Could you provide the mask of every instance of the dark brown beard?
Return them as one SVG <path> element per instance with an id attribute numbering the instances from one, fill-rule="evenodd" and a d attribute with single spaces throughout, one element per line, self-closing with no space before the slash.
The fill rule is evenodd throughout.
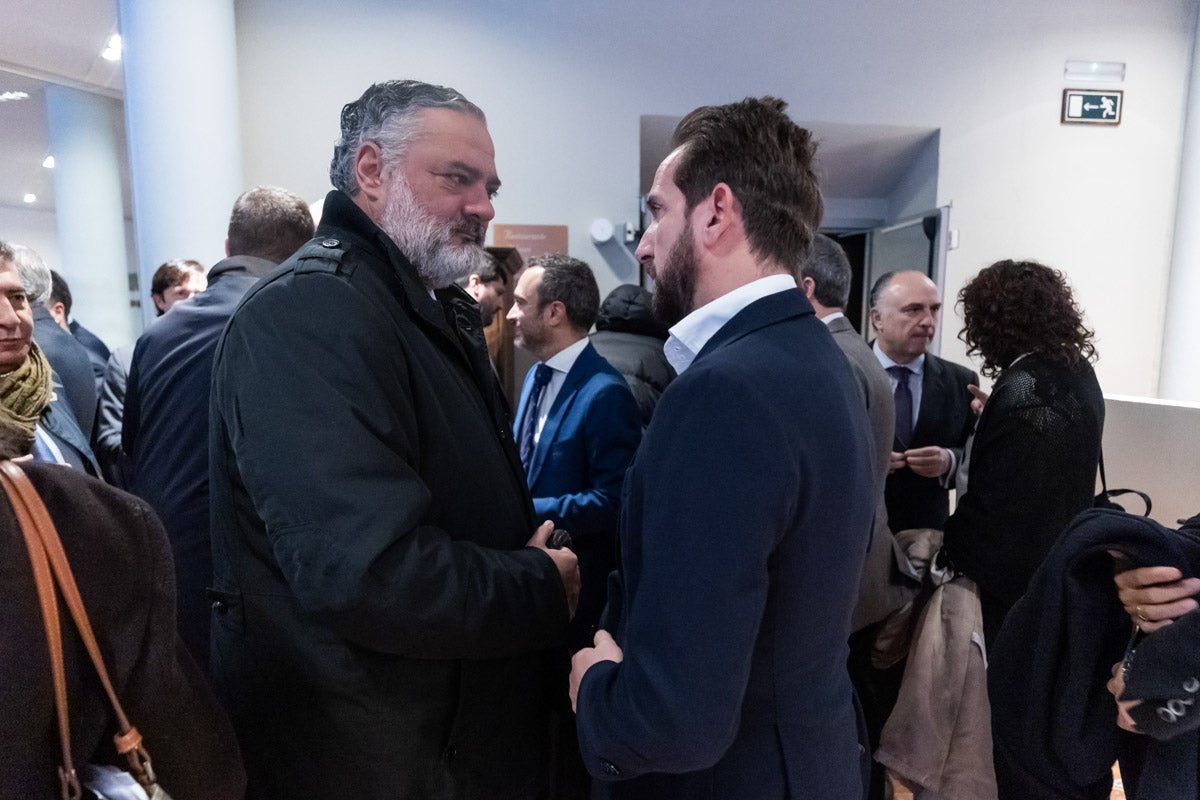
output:
<path id="1" fill-rule="evenodd" d="M 653 297 L 653 312 L 660 321 L 670 328 L 694 310 L 697 263 L 693 241 L 691 224 L 689 219 L 662 264 L 662 268 L 655 269 L 655 289 Z"/>

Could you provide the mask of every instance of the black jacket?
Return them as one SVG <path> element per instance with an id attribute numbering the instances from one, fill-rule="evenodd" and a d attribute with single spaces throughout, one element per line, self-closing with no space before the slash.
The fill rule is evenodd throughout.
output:
<path id="1" fill-rule="evenodd" d="M 1114 565 L 1109 550 L 1121 551 L 1134 566 L 1175 565 L 1187 577 L 1200 574 L 1200 529 L 1172 531 L 1153 521 L 1118 511 L 1095 509 L 1080 515 L 1064 532 L 1033 577 L 1028 590 L 1009 611 L 994 648 L 989 647 L 988 688 L 992 714 L 996 772 L 1001 800 L 1108 800 L 1114 761 L 1119 757 L 1126 790 L 1130 800 L 1197 800 L 1197 735 L 1194 729 L 1165 742 L 1122 732 L 1116 726 L 1117 706 L 1105 688 L 1112 666 L 1123 658 L 1133 625 L 1118 599 L 1113 579 Z M 1152 651 L 1141 652 L 1161 631 L 1149 636 L 1134 655 L 1124 699 L 1134 699 L 1138 690 L 1156 693 L 1150 674 L 1157 657 Z M 1194 650 L 1189 665 L 1172 665 L 1181 681 L 1195 674 Z"/>
<path id="2" fill-rule="evenodd" d="M 592 345 L 600 355 L 622 374 L 630 388 L 638 405 L 643 429 L 647 426 L 660 396 L 675 377 L 675 373 L 664 355 L 663 345 L 668 335 L 666 328 L 652 314 L 650 293 L 637 285 L 623 284 L 614 289 L 605 299 L 601 306 L 596 324 L 596 332 L 590 336 Z"/>
<path id="3" fill-rule="evenodd" d="M 569 617 L 556 566 L 543 552 L 523 547 L 534 529 L 532 506 L 516 449 L 499 407 L 476 306 L 456 286 L 430 297 L 407 259 L 345 194 L 330 192 L 316 237 L 247 294 L 223 333 L 214 358 L 210 442 L 215 609 L 211 668 L 235 720 L 250 776 L 252 797 L 533 798 L 541 785 L 552 673 Z"/>
<path id="4" fill-rule="evenodd" d="M 954 565 L 977 583 L 982 591 L 1008 606 L 1023 594 L 1031 577 L 1063 530 L 1074 517 L 1091 506 L 1094 497 L 1104 415 L 1104 399 L 1091 366 L 1084 361 L 1074 368 L 1052 365 L 1034 354 L 1021 359 L 1001 374 L 979 419 L 970 455 L 967 488 L 945 526 L 944 546 Z"/>
<path id="5" fill-rule="evenodd" d="M 966 386 L 979 383 L 977 375 L 970 369 L 927 353 L 923 371 L 921 404 L 909 447 L 917 448 L 935 445 L 961 452 L 975 425 L 975 418 L 970 409 L 971 395 Z M 943 528 L 949 513 L 948 489 L 941 485 L 938 478 L 920 476 L 907 466 L 890 474 L 886 481 L 885 498 L 889 524 L 893 532 L 916 528 Z"/>
<path id="6" fill-rule="evenodd" d="M 176 636 L 174 621 L 174 577 L 167 537 L 149 507 L 132 496 L 58 465 L 22 464 L 46 506 L 61 539 L 113 683 L 130 721 L 142 734 L 162 786 L 177 800 L 235 800 L 241 797 L 245 782 L 231 725 Z M 46 800 L 60 796 L 56 769 L 61 763 L 47 645 L 28 552 L 7 499 L 0 495 L 0 654 L 0 729 L 6 744 L 0 751 L 0 797 Z M 120 764 L 110 738 L 116 732 L 107 701 L 64 605 L 60 603 L 71 719 L 71 736 L 77 765 L 86 761 Z"/>
<path id="7" fill-rule="evenodd" d="M 70 334 L 59 326 L 45 306 L 39 303 L 34 305 L 33 313 L 34 325 L 33 337 L 54 370 L 56 390 L 64 393 L 76 418 L 78 425 L 86 440 L 90 443 L 94 427 L 98 400 L 96 380 L 92 370 L 87 349 Z"/>
<path id="8" fill-rule="evenodd" d="M 176 563 L 180 632 L 193 655 L 202 666 L 208 665 L 210 604 L 205 593 L 212 580 L 211 551 L 209 532 L 208 413 L 213 354 L 222 330 L 246 291 L 277 265 L 260 258 L 234 255 L 210 269 L 208 288 L 154 321 L 137 341 L 127 381 L 122 426 L 123 451 L 130 456 L 126 471 L 130 491 L 146 500 L 161 518 L 170 538 Z"/>

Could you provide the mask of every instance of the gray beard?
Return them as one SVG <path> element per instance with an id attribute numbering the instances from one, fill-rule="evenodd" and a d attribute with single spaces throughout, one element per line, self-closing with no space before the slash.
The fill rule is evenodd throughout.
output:
<path id="1" fill-rule="evenodd" d="M 462 228 L 479 228 L 477 238 L 482 242 L 482 226 L 476 222 L 465 221 L 460 224 L 449 224 L 440 221 L 428 214 L 420 207 L 404 177 L 397 171 L 393 178 L 392 192 L 378 224 L 413 265 L 425 287 L 431 290 L 444 288 L 473 274 L 482 272 L 487 264 L 487 254 L 481 244 L 455 246 L 451 240 Z"/>

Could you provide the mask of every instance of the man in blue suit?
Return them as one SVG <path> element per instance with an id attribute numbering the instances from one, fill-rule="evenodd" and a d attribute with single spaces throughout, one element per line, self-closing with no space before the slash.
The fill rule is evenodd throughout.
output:
<path id="1" fill-rule="evenodd" d="M 696 109 L 681 121 L 674 134 L 675 149 L 658 168 L 647 202 L 653 219 L 637 250 L 656 283 L 655 309 L 671 327 L 665 352 L 679 374 L 660 400 L 625 482 L 620 528 L 621 586 L 614 585 L 595 646 L 575 654 L 571 682 L 583 759 L 604 797 L 849 800 L 862 797 L 862 761 L 846 659 L 848 634 L 875 506 L 871 430 L 851 367 L 795 282 L 791 266 L 803 262 L 822 214 L 810 134 L 789 120 L 779 99 L 748 99 L 731 105 Z"/>
<path id="2" fill-rule="evenodd" d="M 581 598 L 568 632 L 568 645 L 573 650 L 590 645 L 604 604 L 607 575 L 616 567 L 615 551 L 619 501 L 624 476 L 642 435 L 638 407 L 623 377 L 591 346 L 587 335 L 599 312 L 599 290 L 588 264 L 568 256 L 555 254 L 531 259 L 514 290 L 514 303 L 507 317 L 514 323 L 514 342 L 532 354 L 539 362 L 525 377 L 514 429 L 538 521 L 549 520 L 570 533 L 581 571 Z"/>

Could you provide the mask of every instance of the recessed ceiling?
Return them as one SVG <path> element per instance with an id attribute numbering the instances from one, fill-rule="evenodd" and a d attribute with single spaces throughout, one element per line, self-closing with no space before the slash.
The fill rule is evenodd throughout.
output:
<path id="1" fill-rule="evenodd" d="M 0 0 L 0 93 L 19 90 L 30 94 L 27 99 L 0 103 L 0 205 L 51 210 L 54 206 L 53 171 L 41 165 L 50 150 L 45 103 L 45 87 L 52 83 L 120 98 L 123 79 L 121 63 L 104 60 L 100 55 L 117 26 L 116 0 Z M 123 129 L 118 135 L 122 176 L 128 175 Z M 22 199 L 27 192 L 37 196 L 36 203 L 26 204 Z M 126 209 L 130 208 L 127 188 Z"/>

